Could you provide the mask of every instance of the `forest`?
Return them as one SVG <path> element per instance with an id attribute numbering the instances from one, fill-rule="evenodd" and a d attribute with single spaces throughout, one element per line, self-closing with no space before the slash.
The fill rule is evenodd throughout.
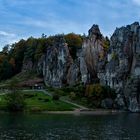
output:
<path id="1" fill-rule="evenodd" d="M 45 53 L 48 46 L 52 46 L 54 42 L 54 40 L 57 35 L 52 36 L 48 36 L 48 38 L 45 34 L 41 34 L 43 35 L 39 38 L 30 37 L 27 39 L 26 40 L 22 39 L 18 42 L 15 43 L 11 45 L 5 45 L 0 53 L 0 81 L 2 81 L 8 79 L 17 74 L 21 72 L 23 64 L 26 60 L 28 60 L 32 61 L 33 64 L 37 63 L 41 56 Z M 74 60 L 76 57 L 76 53 L 78 48 L 81 48 L 82 44 L 83 36 L 74 33 L 71 33 L 64 35 L 65 42 L 68 44 L 69 50 L 72 57 Z"/>

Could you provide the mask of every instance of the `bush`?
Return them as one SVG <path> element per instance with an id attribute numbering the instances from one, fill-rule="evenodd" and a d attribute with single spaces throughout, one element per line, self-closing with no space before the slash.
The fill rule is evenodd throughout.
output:
<path id="1" fill-rule="evenodd" d="M 68 87 L 63 89 L 63 91 L 71 94 L 72 92 L 75 93 L 76 96 L 79 97 L 83 97 L 85 92 L 85 86 L 81 84 L 78 84 L 72 87 Z"/>
<path id="2" fill-rule="evenodd" d="M 83 98 L 82 96 L 81 101 L 83 104 L 87 104 L 87 100 L 84 96 Z"/>
<path id="3" fill-rule="evenodd" d="M 92 107 L 101 107 L 101 101 L 106 98 L 115 99 L 116 96 L 115 91 L 108 86 L 103 86 L 99 84 L 94 84 L 90 85 L 87 85 L 86 88 L 86 94 L 88 102 L 91 108 Z"/>
<path id="4" fill-rule="evenodd" d="M 92 96 L 96 97 L 100 97 L 102 95 L 103 89 L 101 85 L 99 84 L 93 84 L 91 85 L 87 85 L 86 88 L 86 95 L 89 97 L 94 97 Z"/>
<path id="5" fill-rule="evenodd" d="M 42 98 L 38 98 L 38 100 L 44 100 Z"/>
<path id="6" fill-rule="evenodd" d="M 9 86 L 10 92 L 8 94 L 7 93 L 5 97 L 7 104 L 7 109 L 10 111 L 16 112 L 17 111 L 23 111 L 25 107 L 25 102 L 24 95 L 21 91 L 17 90 L 18 88 L 18 80 L 16 79 L 14 79 L 10 82 Z"/>
<path id="7" fill-rule="evenodd" d="M 23 111 L 25 107 L 25 103 L 24 96 L 21 92 L 17 91 L 12 91 L 12 92 L 6 95 L 7 107 L 8 110 L 11 111 L 15 112 L 18 111 Z"/>
<path id="8" fill-rule="evenodd" d="M 29 110 L 33 112 L 39 112 L 43 110 L 39 107 L 33 107 Z"/>
<path id="9" fill-rule="evenodd" d="M 64 91 L 60 89 L 56 89 L 55 92 L 58 92 L 56 93 L 60 96 L 65 96 L 66 95 L 66 91 L 65 93 Z"/>
<path id="10" fill-rule="evenodd" d="M 65 35 L 65 38 L 66 42 L 68 45 L 70 53 L 73 59 L 76 59 L 77 57 L 76 52 L 77 54 L 78 48 L 79 50 L 82 46 L 82 37 L 79 35 L 72 33 L 68 33 L 70 34 Z"/>
<path id="11" fill-rule="evenodd" d="M 112 59 L 115 60 L 119 57 L 117 55 L 114 51 L 112 54 Z"/>
<path id="12" fill-rule="evenodd" d="M 72 100 L 76 99 L 76 94 L 73 92 L 71 92 L 69 96 Z"/>
<path id="13" fill-rule="evenodd" d="M 115 91 L 108 86 L 103 86 L 99 84 L 93 84 L 91 85 L 87 85 L 86 88 L 86 93 L 87 97 L 90 97 L 88 98 L 92 97 L 104 99 L 105 98 L 110 98 L 114 99 L 116 96 Z"/>
<path id="14" fill-rule="evenodd" d="M 53 98 L 51 99 L 55 100 L 59 100 L 59 95 L 57 94 L 53 94 Z"/>
<path id="15" fill-rule="evenodd" d="M 24 94 L 24 97 L 27 98 L 32 98 L 38 96 L 35 94 Z"/>
<path id="16" fill-rule="evenodd" d="M 45 100 L 44 98 L 44 102 L 49 102 L 50 100 L 46 98 Z"/>
<path id="17" fill-rule="evenodd" d="M 108 86 L 103 86 L 102 89 L 103 87 L 103 92 L 104 98 L 110 98 L 115 99 L 116 98 L 116 94 L 114 89 L 113 89 Z"/>

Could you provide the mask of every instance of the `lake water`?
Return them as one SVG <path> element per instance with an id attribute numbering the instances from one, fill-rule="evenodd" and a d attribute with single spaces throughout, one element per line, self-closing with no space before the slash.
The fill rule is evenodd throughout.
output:
<path id="1" fill-rule="evenodd" d="M 122 113 L 124 114 L 104 115 L 51 115 L 43 114 L 27 115 L 17 114 L 19 115 L 9 114 L 0 114 L 0 140 L 140 140 L 140 115 L 138 114 L 128 114 Z"/>

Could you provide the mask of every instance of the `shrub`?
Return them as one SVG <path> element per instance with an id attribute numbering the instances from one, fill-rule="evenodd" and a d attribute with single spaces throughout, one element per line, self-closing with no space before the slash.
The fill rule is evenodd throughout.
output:
<path id="1" fill-rule="evenodd" d="M 75 96 L 82 97 L 83 97 L 85 92 L 85 86 L 81 84 L 78 84 L 74 86 L 71 86 L 59 88 L 55 89 L 57 88 L 52 88 L 53 90 L 52 89 L 53 92 L 58 94 L 60 96 L 65 96 L 70 95 L 71 92 L 73 92 L 77 95 Z"/>
<path id="2" fill-rule="evenodd" d="M 91 97 L 103 99 L 106 98 L 110 98 L 114 99 L 116 96 L 115 91 L 108 86 L 103 86 L 99 84 L 94 84 L 92 85 L 87 85 L 86 88 L 86 93 L 87 97 L 91 98 L 89 97 Z"/>
<path id="3" fill-rule="evenodd" d="M 39 112 L 43 110 L 39 107 L 33 107 L 29 110 L 33 112 Z"/>
<path id="4" fill-rule="evenodd" d="M 116 96 L 115 91 L 108 86 L 103 86 L 99 84 L 94 84 L 90 85 L 87 85 L 86 88 L 86 94 L 89 106 L 90 107 L 101 107 L 101 101 L 106 98 L 116 99 L 115 98 Z"/>
<path id="5" fill-rule="evenodd" d="M 50 100 L 46 98 L 45 100 L 44 98 L 44 102 L 49 102 Z"/>
<path id="6" fill-rule="evenodd" d="M 76 99 L 76 94 L 73 92 L 71 92 L 69 96 L 72 100 Z"/>
<path id="7" fill-rule="evenodd" d="M 27 98 L 32 98 L 38 95 L 34 94 L 24 94 L 24 97 Z"/>
<path id="8" fill-rule="evenodd" d="M 115 99 L 116 98 L 116 94 L 114 89 L 113 89 L 108 86 L 102 86 L 103 90 L 103 94 L 104 96 L 102 97 L 106 98 L 110 98 Z"/>
<path id="9" fill-rule="evenodd" d="M 7 109 L 10 111 L 16 112 L 17 111 L 23 111 L 25 107 L 25 102 L 24 95 L 21 91 L 17 90 L 18 86 L 18 81 L 17 79 L 13 79 L 10 83 L 9 87 L 10 91 L 8 94 L 6 94 L 5 98 L 7 102 Z"/>
<path id="10" fill-rule="evenodd" d="M 83 104 L 87 104 L 87 100 L 84 96 L 83 98 L 82 96 L 81 101 Z"/>
<path id="11" fill-rule="evenodd" d="M 65 96 L 66 95 L 66 91 L 65 93 L 64 91 L 60 89 L 56 89 L 55 92 L 58 92 L 56 93 L 60 96 Z"/>
<path id="12" fill-rule="evenodd" d="M 116 60 L 118 56 L 117 55 L 115 52 L 113 52 L 111 57 L 112 57 L 113 60 Z"/>
<path id="13" fill-rule="evenodd" d="M 70 52 L 71 55 L 73 59 L 76 59 L 77 57 L 76 52 L 77 54 L 78 48 L 79 50 L 82 46 L 82 37 L 79 35 L 72 33 L 68 33 L 70 34 L 65 35 L 65 38 L 66 42 L 68 45 Z"/>
<path id="14" fill-rule="evenodd" d="M 38 100 L 42 100 L 42 98 L 38 98 Z"/>
<path id="15" fill-rule="evenodd" d="M 95 96 L 96 97 L 100 97 L 102 92 L 103 92 L 103 89 L 101 85 L 99 84 L 94 84 L 92 85 L 87 85 L 86 88 L 86 95 L 89 97 Z"/>
<path id="16" fill-rule="evenodd" d="M 51 99 L 55 100 L 59 100 L 59 95 L 57 94 L 53 94 L 53 98 Z"/>
<path id="17" fill-rule="evenodd" d="M 107 51 L 110 45 L 110 41 L 109 41 L 108 37 L 106 37 L 104 42 L 103 45 L 104 50 Z"/>
<path id="18" fill-rule="evenodd" d="M 15 112 L 18 111 L 23 111 L 25 107 L 24 95 L 20 92 L 18 91 L 12 91 L 12 92 L 6 95 L 7 107 L 8 110 L 11 111 Z"/>

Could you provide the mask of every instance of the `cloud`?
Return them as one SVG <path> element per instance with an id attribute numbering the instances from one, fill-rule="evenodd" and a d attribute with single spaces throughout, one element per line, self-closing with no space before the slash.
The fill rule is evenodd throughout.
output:
<path id="1" fill-rule="evenodd" d="M 4 31 L 0 31 L 0 36 L 11 37 L 15 37 L 16 35 L 12 33 L 9 33 Z"/>
<path id="2" fill-rule="evenodd" d="M 33 19 L 29 18 L 31 19 L 24 19 L 24 21 L 18 22 L 18 23 L 29 26 L 36 27 L 43 28 L 47 27 L 47 22 L 46 22 L 42 20 Z"/>
<path id="3" fill-rule="evenodd" d="M 135 4 L 140 6 L 140 0 L 132 0 Z"/>
<path id="4" fill-rule="evenodd" d="M 11 44 L 17 42 L 19 39 L 17 35 L 13 33 L 5 32 L 7 31 L 1 31 L 0 29 L 0 49 L 6 45 L 7 44 Z"/>
<path id="5" fill-rule="evenodd" d="M 44 20 L 36 19 L 32 18 L 28 19 L 28 18 L 25 20 L 20 22 L 21 26 L 26 26 L 24 25 L 28 26 L 28 28 L 30 27 L 35 29 L 38 30 L 42 29 L 43 31 L 48 33 L 48 35 L 62 33 L 67 33 L 72 32 L 84 34 L 83 29 L 88 30 L 87 27 L 87 25 L 83 23 L 81 25 L 81 22 L 76 21 L 72 21 L 68 19 L 62 19 L 60 20 L 59 18 L 51 17 L 53 18 L 46 20 L 48 19 Z"/>
<path id="6" fill-rule="evenodd" d="M 3 46 L 3 44 L 11 43 L 16 41 L 24 37 L 31 37 L 29 36 L 39 37 L 43 33 L 50 35 L 52 34 L 73 32 L 78 33 L 87 33 L 89 28 L 94 24 L 98 24 L 102 30 L 103 34 L 110 35 L 116 27 L 119 27 L 124 25 L 129 24 L 135 21 L 139 21 L 140 15 L 139 16 L 140 10 L 140 0 L 110 0 L 106 1 L 100 0 L 83 0 L 81 3 L 81 0 L 36 0 L 0 0 L 0 13 L 1 17 L 0 24 L 0 45 Z"/>

